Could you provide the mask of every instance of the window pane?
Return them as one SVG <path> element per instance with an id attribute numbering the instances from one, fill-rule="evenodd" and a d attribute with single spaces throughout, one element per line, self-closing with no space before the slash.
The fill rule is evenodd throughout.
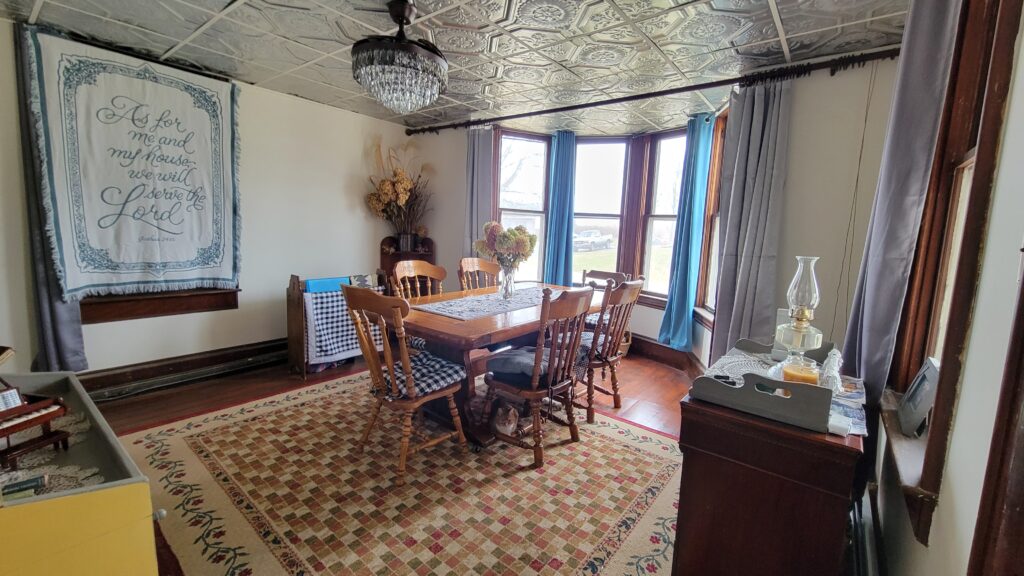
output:
<path id="1" fill-rule="evenodd" d="M 573 278 L 576 283 L 582 282 L 582 270 L 617 271 L 617 251 L 620 223 L 619 218 L 574 218 L 573 241 Z"/>
<path id="2" fill-rule="evenodd" d="M 625 169 L 626 147 L 625 142 L 578 143 L 576 153 L 574 212 L 579 213 L 610 214 L 620 215 Z"/>
<path id="3" fill-rule="evenodd" d="M 685 134 L 674 137 L 660 139 L 657 145 L 657 154 L 653 193 L 653 203 L 652 214 L 661 215 L 677 215 L 684 166 L 686 139 Z"/>
<path id="4" fill-rule="evenodd" d="M 520 264 L 515 276 L 517 281 L 540 281 L 542 277 L 541 265 L 543 260 L 544 240 L 544 215 L 519 213 L 502 211 L 501 216 L 501 224 L 506 228 L 522 225 L 526 227 L 529 232 L 538 236 L 538 241 L 534 252 L 529 259 Z"/>
<path id="5" fill-rule="evenodd" d="M 501 143 L 499 200 L 500 208 L 543 211 L 544 205 L 546 174 L 546 143 L 542 141 L 502 136 Z"/>
<path id="6" fill-rule="evenodd" d="M 938 314 L 931 328 L 928 349 L 928 355 L 937 358 L 941 357 L 948 326 L 948 320 L 951 307 L 953 287 L 961 251 L 968 204 L 975 165 L 972 163 L 957 169 L 955 187 L 957 195 L 953 211 L 948 217 L 944 245 L 937 290 Z"/>
<path id="7" fill-rule="evenodd" d="M 650 219 L 647 228 L 646 248 L 644 254 L 644 262 L 645 290 L 658 294 L 667 295 L 669 286 L 671 259 L 676 226 L 676 219 Z"/>
<path id="8" fill-rule="evenodd" d="M 710 310 L 714 310 L 716 306 L 718 277 L 719 259 L 719 217 L 714 215 L 711 225 L 711 239 L 707 264 L 708 268 L 705 299 L 704 298 L 705 308 Z"/>

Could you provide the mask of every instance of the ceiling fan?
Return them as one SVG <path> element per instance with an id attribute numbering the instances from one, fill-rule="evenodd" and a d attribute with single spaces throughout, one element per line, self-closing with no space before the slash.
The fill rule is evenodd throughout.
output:
<path id="1" fill-rule="evenodd" d="M 357 41 L 352 48 L 352 66 L 354 79 L 373 97 L 388 109 L 400 114 L 408 114 L 434 102 L 447 88 L 448 63 L 441 51 L 432 43 L 424 39 L 409 39 L 405 33 L 405 26 L 410 25 L 417 12 L 415 0 L 390 0 L 384 9 L 355 8 L 367 12 L 388 13 L 393 21 L 399 26 L 396 36 L 372 35 Z"/>

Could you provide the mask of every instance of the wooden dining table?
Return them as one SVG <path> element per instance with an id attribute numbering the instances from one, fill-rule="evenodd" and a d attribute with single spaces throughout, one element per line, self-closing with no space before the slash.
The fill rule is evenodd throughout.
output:
<path id="1" fill-rule="evenodd" d="M 504 343 L 534 344 L 537 332 L 541 329 L 541 303 L 525 308 L 464 320 L 420 310 L 415 306 L 475 296 L 496 293 L 498 287 L 487 287 L 412 298 L 408 299 L 411 309 L 403 321 L 406 334 L 425 338 L 429 352 L 465 366 L 467 371 L 466 383 L 456 399 L 465 428 L 471 440 L 482 445 L 487 445 L 494 441 L 488 429 L 476 425 L 467 418 L 469 401 L 476 395 L 475 378 L 484 372 L 483 364 L 487 356 L 487 348 Z M 573 289 L 563 286 L 539 283 L 535 285 L 557 292 Z M 591 303 L 591 312 L 600 311 L 601 298 L 595 298 Z M 439 416 L 443 418 L 448 410 L 437 410 Z"/>

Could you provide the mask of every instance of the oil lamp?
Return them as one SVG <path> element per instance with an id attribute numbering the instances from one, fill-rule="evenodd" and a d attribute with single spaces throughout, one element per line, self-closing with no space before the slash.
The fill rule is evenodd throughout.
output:
<path id="1" fill-rule="evenodd" d="M 782 364 L 783 380 L 818 384 L 818 368 L 816 362 L 804 356 L 804 352 L 820 347 L 822 342 L 822 332 L 809 324 L 814 317 L 814 311 L 819 303 L 819 290 L 814 269 L 818 257 L 797 256 L 797 269 L 787 291 L 790 321 L 777 327 L 775 341 L 789 352 Z"/>

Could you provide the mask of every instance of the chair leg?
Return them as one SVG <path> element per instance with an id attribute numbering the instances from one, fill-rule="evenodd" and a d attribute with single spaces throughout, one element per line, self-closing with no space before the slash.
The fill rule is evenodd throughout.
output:
<path id="1" fill-rule="evenodd" d="M 587 393 L 586 391 L 587 400 L 586 419 L 588 424 L 593 424 L 595 421 L 594 398 L 595 394 L 594 373 L 593 368 L 588 368 L 587 379 Z"/>
<path id="2" fill-rule="evenodd" d="M 398 469 L 395 486 L 403 486 L 405 483 L 406 464 L 408 455 L 412 428 L 412 424 L 413 412 L 407 412 L 403 418 L 402 436 Z"/>
<path id="3" fill-rule="evenodd" d="M 482 410 L 482 414 L 480 414 L 478 424 L 482 424 L 490 419 L 491 417 L 493 407 L 493 403 L 496 397 L 496 388 L 492 386 L 488 388 L 485 398 L 484 406 Z"/>
<path id="4" fill-rule="evenodd" d="M 370 418 L 359 442 L 356 448 L 356 453 L 362 453 L 371 433 L 373 427 L 378 417 L 383 401 L 382 399 L 378 399 L 376 403 L 371 410 Z"/>
<path id="5" fill-rule="evenodd" d="M 543 455 L 542 434 L 541 401 L 539 399 L 530 401 L 530 406 L 532 418 L 532 433 L 533 439 L 534 461 L 533 468 L 541 468 L 543 465 Z"/>
<path id="6" fill-rule="evenodd" d="M 571 386 L 565 393 L 562 400 L 564 404 L 571 437 L 571 442 L 579 442 L 579 431 L 575 420 L 575 416 L 573 410 L 573 405 L 574 391 Z"/>
<path id="7" fill-rule="evenodd" d="M 615 364 L 614 363 L 609 366 L 613 395 L 613 404 L 614 408 L 619 409 L 621 408 L 621 399 Z"/>
<path id="8" fill-rule="evenodd" d="M 468 451 L 468 447 L 465 435 L 464 434 L 460 415 L 453 396 L 449 395 L 447 399 L 450 412 L 457 435 L 457 441 L 464 453 Z"/>

